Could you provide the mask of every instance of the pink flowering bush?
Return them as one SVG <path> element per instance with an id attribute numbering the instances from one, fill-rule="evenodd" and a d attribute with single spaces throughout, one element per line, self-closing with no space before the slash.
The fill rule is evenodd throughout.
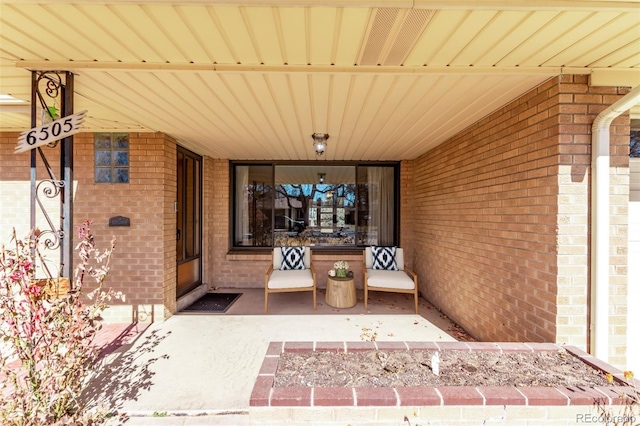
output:
<path id="1" fill-rule="evenodd" d="M 40 256 L 37 231 L 32 231 L 28 237 L 22 240 L 15 237 L 15 230 L 10 247 L 2 247 L 0 257 L 0 424 L 22 426 L 76 424 L 92 425 L 102 423 L 106 417 L 101 413 L 88 411 L 79 398 L 95 365 L 98 349 L 91 343 L 100 326 L 100 317 L 112 296 L 111 292 L 103 291 L 103 283 L 108 273 L 111 254 L 115 247 L 115 240 L 111 240 L 111 246 L 102 252 L 96 249 L 89 220 L 77 229 L 79 242 L 76 247 L 81 262 L 76 269 L 73 288 L 65 295 L 53 297 L 34 279 L 35 269 L 34 260 Z M 87 276 L 96 280 L 98 288 L 83 296 L 83 281 Z"/>

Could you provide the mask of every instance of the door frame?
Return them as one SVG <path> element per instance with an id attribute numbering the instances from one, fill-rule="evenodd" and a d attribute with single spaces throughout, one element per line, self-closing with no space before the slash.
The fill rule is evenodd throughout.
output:
<path id="1" fill-rule="evenodd" d="M 202 188 L 203 176 L 203 157 L 177 144 L 176 161 L 176 203 L 175 207 L 176 215 L 176 298 L 183 296 L 201 284 L 203 275 L 202 254 L 202 218 L 203 192 Z M 183 195 L 189 190 L 189 182 L 186 178 L 189 170 L 185 165 L 190 158 L 198 166 L 192 168 L 191 184 L 191 192 L 194 197 L 190 198 Z M 189 211 L 190 206 L 191 218 L 185 212 Z M 192 244 L 183 244 L 189 240 Z"/>

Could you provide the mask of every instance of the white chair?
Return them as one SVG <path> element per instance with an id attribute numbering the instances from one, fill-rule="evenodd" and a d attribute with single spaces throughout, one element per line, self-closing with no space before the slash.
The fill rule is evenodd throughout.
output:
<path id="1" fill-rule="evenodd" d="M 272 261 L 265 275 L 265 315 L 268 311 L 268 298 L 270 293 L 311 291 L 313 294 L 313 304 L 314 310 L 317 309 L 316 286 L 316 274 L 311 261 L 311 252 L 310 247 L 277 247 L 273 249 L 272 257 Z M 287 260 L 283 255 L 282 250 L 283 249 L 301 249 L 303 253 L 301 261 L 290 256 Z M 289 269 L 294 262 L 298 266 L 302 265 L 303 269 Z"/>
<path id="2" fill-rule="evenodd" d="M 374 257 L 372 247 L 366 247 L 363 261 L 364 281 L 364 305 L 366 310 L 368 306 L 368 291 L 377 291 L 414 294 L 415 313 L 418 314 L 418 286 L 416 273 L 405 267 L 404 263 L 403 248 L 395 248 L 395 265 L 398 270 L 380 269 L 374 269 Z M 380 267 L 379 262 L 376 266 Z"/>

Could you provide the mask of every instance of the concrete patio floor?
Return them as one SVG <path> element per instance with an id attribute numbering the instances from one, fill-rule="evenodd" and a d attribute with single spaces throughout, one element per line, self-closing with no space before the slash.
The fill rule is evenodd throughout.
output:
<path id="1" fill-rule="evenodd" d="M 101 345 L 110 345 L 87 396 L 128 417 L 111 419 L 108 425 L 249 425 L 248 411 L 250 395 L 270 341 L 354 341 L 371 340 L 375 332 L 375 341 L 456 341 L 456 326 L 423 299 L 420 304 L 420 316 L 412 312 L 412 300 L 404 295 L 377 293 L 369 301 L 369 312 L 365 312 L 361 297 L 354 308 L 337 310 L 325 304 L 323 291 L 318 293 L 318 310 L 313 312 L 310 293 L 277 294 L 270 298 L 270 315 L 262 315 L 264 299 L 260 295 L 264 290 L 241 290 L 244 295 L 224 314 L 177 314 L 162 323 L 106 326 L 101 335 Z"/>

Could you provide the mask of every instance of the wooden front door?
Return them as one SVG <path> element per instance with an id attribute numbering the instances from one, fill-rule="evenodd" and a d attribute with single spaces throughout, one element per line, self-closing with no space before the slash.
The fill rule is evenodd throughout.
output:
<path id="1" fill-rule="evenodd" d="M 196 154 L 178 146 L 177 157 L 177 201 L 176 205 L 177 221 L 176 241 L 177 257 L 177 279 L 176 296 L 179 297 L 187 293 L 202 282 L 201 242 L 202 238 L 201 221 L 202 165 L 202 158 Z"/>

